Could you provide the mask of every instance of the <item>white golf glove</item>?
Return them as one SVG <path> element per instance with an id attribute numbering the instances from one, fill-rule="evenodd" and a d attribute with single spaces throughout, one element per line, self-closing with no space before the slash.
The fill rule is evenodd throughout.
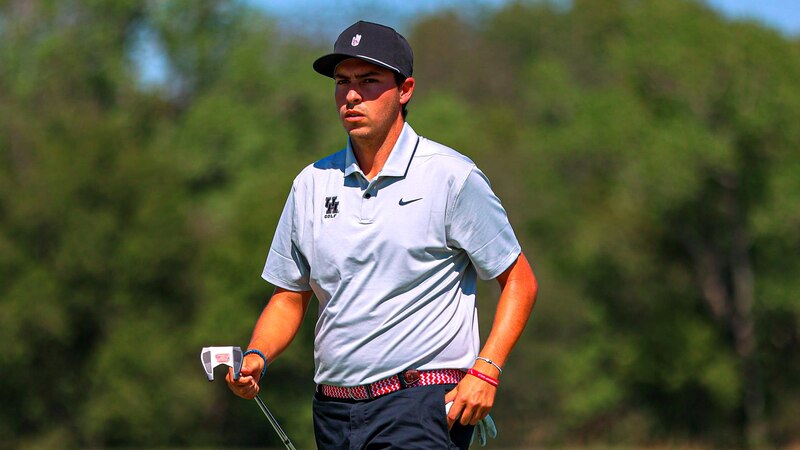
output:
<path id="1" fill-rule="evenodd" d="M 482 447 L 486 446 L 488 438 L 496 438 L 498 433 L 494 422 L 490 415 L 488 415 L 483 419 L 479 420 L 474 429 L 470 442 L 470 446 L 472 445 L 477 434 L 479 443 Z M 453 402 L 450 402 L 445 405 L 446 414 L 447 412 L 448 414 Z"/>
<path id="2" fill-rule="evenodd" d="M 497 429 L 493 420 L 489 414 L 483 419 L 478 421 L 475 427 L 470 443 L 471 446 L 477 435 L 481 447 L 486 446 L 487 441 L 488 437 L 493 438 L 497 438 Z"/>

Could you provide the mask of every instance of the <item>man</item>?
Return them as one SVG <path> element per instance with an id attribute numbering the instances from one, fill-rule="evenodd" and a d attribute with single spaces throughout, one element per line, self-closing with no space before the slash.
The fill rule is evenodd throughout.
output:
<path id="1" fill-rule="evenodd" d="M 251 399 L 259 392 L 258 382 L 267 364 L 283 352 L 298 331 L 313 292 L 319 302 L 315 338 L 315 381 L 318 385 L 313 404 L 315 433 L 318 449 L 389 448 L 413 449 L 468 448 L 474 425 L 487 416 L 493 404 L 501 368 L 525 326 L 535 301 L 537 283 L 500 203 L 484 176 L 466 156 L 417 135 L 405 121 L 405 108 L 414 93 L 413 56 L 408 41 L 389 27 L 361 21 L 344 30 L 334 45 L 334 53 L 318 58 L 313 66 L 316 71 L 335 80 L 335 99 L 341 122 L 349 137 L 346 148 L 305 168 L 295 180 L 275 234 L 262 276 L 277 288 L 257 321 L 238 382 L 226 378 L 234 394 Z M 484 347 L 480 349 L 475 294 L 477 278 L 498 280 L 501 290 L 493 326 Z"/>

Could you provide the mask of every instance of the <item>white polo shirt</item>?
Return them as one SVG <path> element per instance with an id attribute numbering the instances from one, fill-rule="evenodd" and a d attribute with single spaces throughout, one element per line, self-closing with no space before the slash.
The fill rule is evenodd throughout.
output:
<path id="1" fill-rule="evenodd" d="M 372 382 L 408 369 L 471 368 L 480 347 L 475 296 L 477 276 L 487 280 L 499 276 L 515 261 L 521 250 L 506 214 L 483 173 L 468 158 L 451 149 L 417 135 L 407 123 L 381 172 L 370 183 L 361 171 L 350 146 L 305 168 L 295 179 L 270 248 L 262 277 L 273 285 L 296 291 L 312 290 L 320 303 L 315 331 L 315 382 L 343 386 L 354 386 Z"/>

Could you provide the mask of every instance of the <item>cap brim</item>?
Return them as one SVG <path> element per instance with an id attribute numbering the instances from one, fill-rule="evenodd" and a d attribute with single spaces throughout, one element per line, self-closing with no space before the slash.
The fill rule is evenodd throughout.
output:
<path id="1" fill-rule="evenodd" d="M 376 59 L 360 55 L 356 55 L 337 53 L 332 53 L 319 58 L 313 63 L 313 67 L 316 72 L 333 79 L 336 66 L 346 59 L 353 58 L 359 59 L 384 68 L 408 77 L 409 75 L 404 74 L 397 68 Z"/>

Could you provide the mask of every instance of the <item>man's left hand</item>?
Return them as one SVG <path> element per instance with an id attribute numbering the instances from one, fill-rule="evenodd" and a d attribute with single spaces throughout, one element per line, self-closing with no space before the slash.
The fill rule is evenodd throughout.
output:
<path id="1" fill-rule="evenodd" d="M 445 399 L 445 403 L 453 402 L 447 415 L 448 424 L 448 428 L 452 428 L 456 421 L 464 425 L 475 425 L 487 416 L 493 405 L 496 392 L 496 388 L 488 383 L 473 376 L 465 376 L 455 388 L 446 394 Z"/>
<path id="2" fill-rule="evenodd" d="M 473 443 L 477 435 L 481 447 L 486 446 L 488 438 L 497 438 L 497 429 L 491 416 L 487 414 L 485 418 L 478 421 L 475 427 L 470 440 L 470 447 Z M 453 402 L 449 402 L 445 406 L 446 413 L 449 413 L 452 406 Z"/>

